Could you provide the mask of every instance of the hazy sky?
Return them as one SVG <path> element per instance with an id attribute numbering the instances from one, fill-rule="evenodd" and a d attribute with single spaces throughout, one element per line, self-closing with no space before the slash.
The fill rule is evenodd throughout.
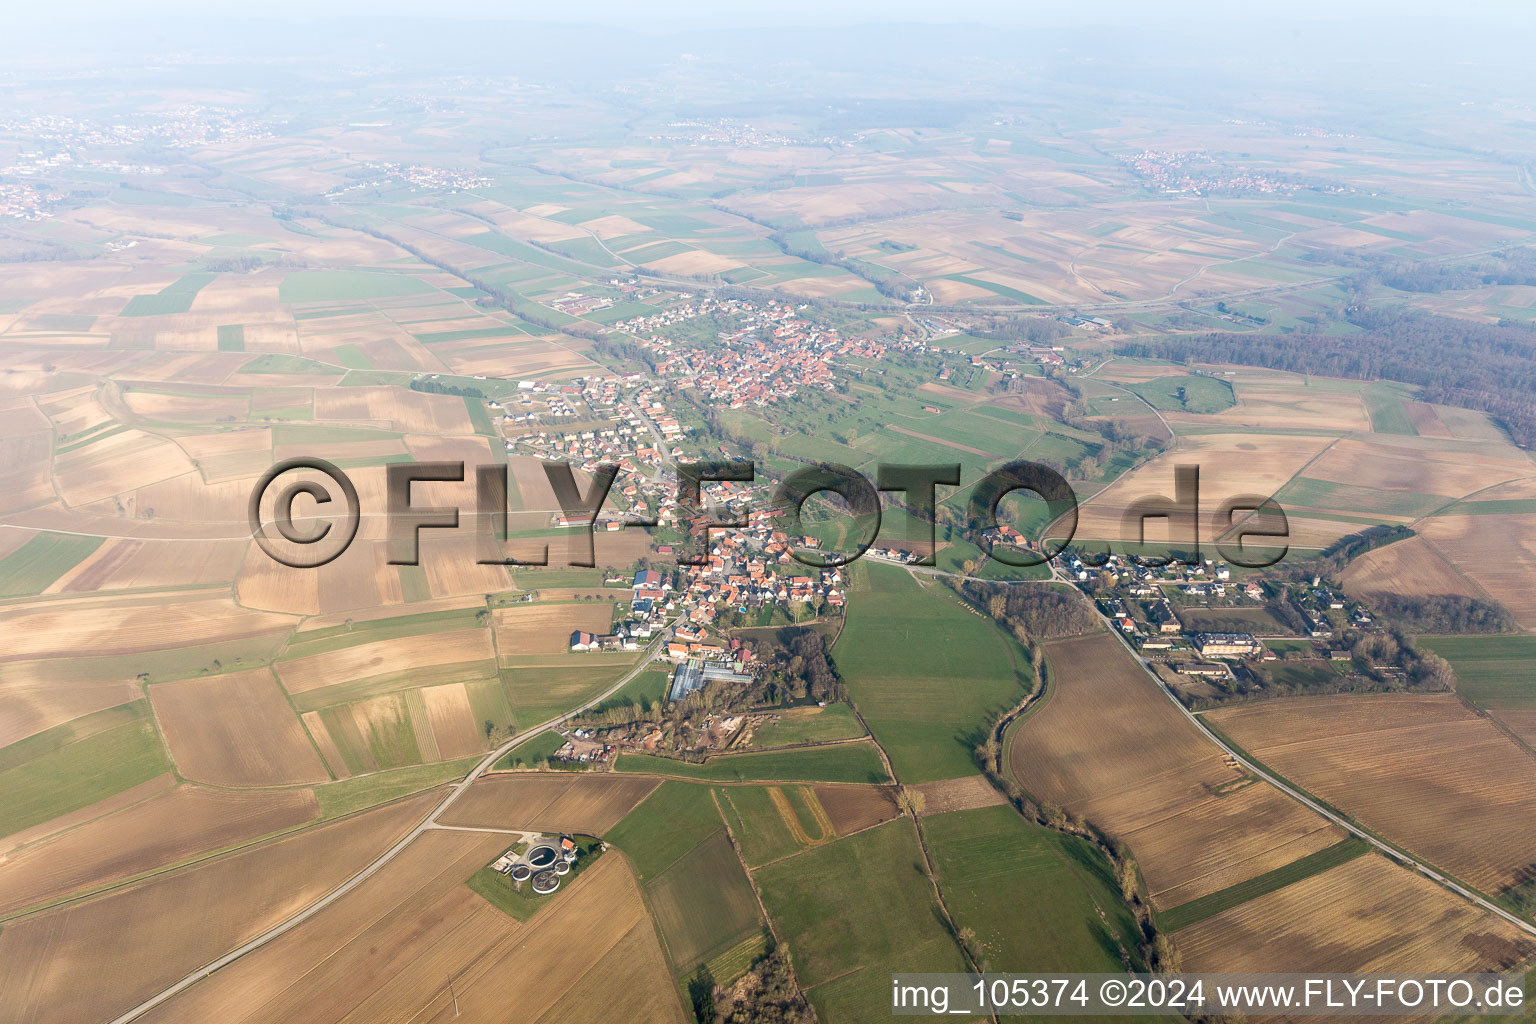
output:
<path id="1" fill-rule="evenodd" d="M 667 30 L 683 27 L 743 27 L 762 24 L 846 24 L 872 21 L 977 22 L 1015 27 L 1064 27 L 1110 23 L 1160 25 L 1188 21 L 1242 24 L 1270 22 L 1379 18 L 1387 22 L 1428 16 L 1497 26 L 1536 21 L 1536 5 L 1524 0 L 1368 0 L 1026 0 L 775 0 L 768 2 L 673 0 L 562 0 L 533 3 L 514 0 L 436 0 L 428 6 L 416 0 L 264 0 L 259 5 L 210 2 L 206 0 L 137 0 L 127 13 L 119 0 L 61 0 L 51 4 L 19 6 L 7 19 L 78 17 L 106 19 L 205 16 L 306 18 L 347 15 L 529 19 L 544 22 L 595 22 Z"/>

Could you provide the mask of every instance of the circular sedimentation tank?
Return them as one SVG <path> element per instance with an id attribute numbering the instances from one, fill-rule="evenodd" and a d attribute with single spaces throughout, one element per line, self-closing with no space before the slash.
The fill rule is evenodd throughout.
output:
<path id="1" fill-rule="evenodd" d="M 553 846 L 547 845 L 539 845 L 530 850 L 526 858 L 528 863 L 536 870 L 547 868 L 554 864 L 558 857 L 557 852 Z"/>
<path id="2" fill-rule="evenodd" d="M 562 876 L 568 874 L 571 870 L 571 866 L 569 862 L 562 860 L 556 864 L 553 870 L 558 874 Z"/>
<path id="3" fill-rule="evenodd" d="M 524 881 L 531 877 L 532 873 L 532 869 L 526 864 L 518 864 L 513 866 L 511 873 L 511 877 L 516 881 Z"/>

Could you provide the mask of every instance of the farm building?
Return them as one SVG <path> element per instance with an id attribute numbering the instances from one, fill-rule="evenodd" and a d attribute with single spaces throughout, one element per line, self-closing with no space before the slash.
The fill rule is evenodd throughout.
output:
<path id="1" fill-rule="evenodd" d="M 707 664 L 697 659 L 691 659 L 675 668 L 668 696 L 671 701 L 681 700 L 689 694 L 701 690 L 706 683 L 715 682 L 748 683 L 753 679 L 749 674 L 740 673 L 725 665 Z"/>
<path id="2" fill-rule="evenodd" d="M 1202 657 L 1247 657 L 1256 653 L 1259 645 L 1253 635 L 1244 633 L 1202 633 L 1195 636 L 1195 647 Z"/>

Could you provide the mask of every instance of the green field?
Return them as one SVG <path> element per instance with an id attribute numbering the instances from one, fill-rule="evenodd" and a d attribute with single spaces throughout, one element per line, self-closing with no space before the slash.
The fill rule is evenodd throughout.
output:
<path id="1" fill-rule="evenodd" d="M 1363 839 L 1352 836 L 1333 845 L 1273 870 L 1163 912 L 1157 917 L 1161 926 L 1171 932 L 1187 927 L 1254 899 L 1342 864 L 1368 852 L 1371 848 Z"/>
<path id="2" fill-rule="evenodd" d="M 417 278 L 401 275 L 341 270 L 294 271 L 285 277 L 279 288 L 279 300 L 284 303 L 307 303 L 333 301 L 362 300 L 420 294 L 432 291 L 431 287 Z"/>
<path id="3" fill-rule="evenodd" d="M 961 953 L 938 916 L 931 885 L 921 869 L 921 855 L 911 819 L 902 818 L 760 869 L 754 874 L 768 912 L 791 951 L 801 983 L 822 1020 L 830 1022 L 887 1020 L 890 1015 L 890 974 L 900 971 L 963 973 L 967 968 Z"/>
<path id="4" fill-rule="evenodd" d="M 664 775 L 710 782 L 762 782 L 766 781 L 883 783 L 889 781 L 875 749 L 867 743 L 841 743 L 833 745 L 787 750 L 718 755 L 699 764 L 653 755 L 625 752 L 618 757 L 614 769 L 623 772 Z"/>
<path id="5" fill-rule="evenodd" d="M 663 702 L 670 680 L 670 672 L 664 668 L 648 668 L 640 673 L 617 692 L 592 709 L 590 714 L 600 714 L 607 710 L 631 705 L 637 706 L 644 712 L 658 706 Z"/>
<path id="6" fill-rule="evenodd" d="M 625 674 L 632 667 L 633 657 L 617 663 L 579 664 L 583 659 L 581 655 L 566 655 L 578 664 L 568 668 L 551 668 L 544 665 L 505 667 L 499 671 L 520 726 L 528 728 L 575 709 L 601 693 Z"/>
<path id="7" fill-rule="evenodd" d="M 222 325 L 217 327 L 217 346 L 219 351 L 243 352 L 245 348 L 244 327 L 240 324 Z"/>
<path id="8" fill-rule="evenodd" d="M 761 932 L 761 922 L 755 897 L 745 872 L 727 835 L 722 830 L 707 838 L 657 876 L 646 887 L 647 898 L 674 968 L 682 975 L 712 957 L 728 951 L 746 939 Z"/>
<path id="9" fill-rule="evenodd" d="M 743 856 L 749 866 L 755 868 L 801 851 L 805 846 L 790 835 L 770 794 L 770 787 L 731 786 L 718 788 L 716 796 L 731 829 L 741 847 Z"/>
<path id="10" fill-rule="evenodd" d="M 19 548 L 0 560 L 0 599 L 37 595 L 95 551 L 103 542 L 103 538 L 44 532 L 35 535 Z"/>
<path id="11" fill-rule="evenodd" d="M 478 761 L 478 756 L 455 761 L 413 766 L 355 777 L 315 787 L 322 818 L 332 818 L 423 791 L 438 785 L 465 777 Z"/>
<path id="12" fill-rule="evenodd" d="M 622 851 L 630 858 L 642 881 L 655 878 L 705 839 L 723 829 L 723 823 L 709 787 L 670 780 L 658 788 L 602 838 Z"/>
<path id="13" fill-rule="evenodd" d="M 587 587 L 596 588 L 604 587 L 602 569 L 566 568 L 568 569 L 512 569 L 510 575 L 514 585 L 520 589 L 536 591 L 541 588 L 570 589 Z"/>
<path id="14" fill-rule="evenodd" d="M 1001 806 L 941 814 L 924 819 L 923 828 L 944 898 L 959 927 L 971 927 L 980 943 L 983 969 L 1001 972 L 1050 971 L 1119 971 L 1122 967 L 1121 950 L 1138 957 L 1139 927 L 1122 899 L 1109 862 L 1086 841 L 1042 828 L 1024 819 L 1011 807 Z M 1030 908 L 1027 925 L 1019 914 L 1020 907 Z"/>
<path id="15" fill-rule="evenodd" d="M 1422 516 L 1443 506 L 1449 499 L 1437 495 L 1398 491 L 1325 481 L 1298 476 L 1285 485 L 1276 495 L 1276 500 L 1289 509 L 1310 508 L 1360 513 L 1366 515 L 1416 517 Z"/>
<path id="16" fill-rule="evenodd" d="M 1232 386 L 1225 381 L 1206 376 L 1170 376 L 1156 378 L 1129 386 L 1129 389 L 1160 410 L 1208 414 L 1219 412 L 1234 406 L 1237 402 Z"/>
<path id="17" fill-rule="evenodd" d="M 187 313 L 197 293 L 218 275 L 213 273 L 195 273 L 185 275 L 157 293 L 135 295 L 118 315 L 135 317 Z"/>
<path id="18" fill-rule="evenodd" d="M 323 708 L 320 714 L 350 773 L 357 774 L 422 764 L 423 759 L 412 724 L 408 696 L 420 693 L 416 689 L 390 695 L 375 705 L 366 732 L 360 725 L 350 705 L 335 705 Z"/>
<path id="19" fill-rule="evenodd" d="M 1480 707 L 1536 708 L 1536 679 L 1532 673 L 1532 665 L 1536 663 L 1536 636 L 1524 635 L 1500 636 L 1457 636 L 1421 637 L 1420 642 L 1451 663 L 1456 675 L 1458 692 Z"/>
<path id="20" fill-rule="evenodd" d="M 765 723 L 755 729 L 750 745 L 753 749 L 759 749 L 854 738 L 865 735 L 850 706 L 841 702 L 821 708 L 786 710 L 780 713 L 779 721 Z"/>
<path id="21" fill-rule="evenodd" d="M 990 621 L 971 612 L 937 582 L 922 587 L 904 568 L 862 561 L 853 567 L 853 583 L 845 627 L 831 653 L 852 699 L 888 755 L 901 782 L 911 784 L 977 773 L 973 752 L 991 718 L 1023 699 L 1020 673 L 1028 669 L 1021 661 L 1016 667 L 1013 645 Z"/>
<path id="22" fill-rule="evenodd" d="M 172 766 L 160 743 L 146 701 L 137 701 L 79 718 L 0 749 L 0 833 L 9 835 L 80 809 L 170 771 Z"/>
<path id="23" fill-rule="evenodd" d="M 1179 607 L 1177 611 L 1181 621 L 1190 631 L 1220 631 L 1224 623 L 1236 620 L 1244 624 L 1243 630 L 1261 635 L 1289 634 L 1292 630 L 1281 623 L 1262 607 L 1209 608 L 1189 607 Z"/>
<path id="24" fill-rule="evenodd" d="M 1418 390 L 1409 386 L 1386 381 L 1375 381 L 1361 392 L 1374 432 L 1416 436 L 1418 432 L 1403 405 L 1404 400 L 1414 400 Z"/>
<path id="25" fill-rule="evenodd" d="M 547 730 L 514 748 L 495 763 L 494 768 L 500 770 L 515 768 L 530 768 L 548 760 L 566 741 L 560 733 L 551 730 Z"/>
<path id="26" fill-rule="evenodd" d="M 477 625 L 478 608 L 466 608 L 391 617 L 304 631 L 296 634 L 284 650 L 279 660 L 288 660 L 379 641 L 470 628 Z"/>

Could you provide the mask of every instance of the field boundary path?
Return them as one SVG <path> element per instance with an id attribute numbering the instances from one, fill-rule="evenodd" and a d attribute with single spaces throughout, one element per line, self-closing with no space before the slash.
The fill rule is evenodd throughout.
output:
<path id="1" fill-rule="evenodd" d="M 109 1024 L 126 1024 L 170 999 L 206 977 L 306 922 L 357 888 L 392 861 L 417 839 L 429 831 L 442 828 L 435 820 L 446 810 L 482 775 L 513 748 L 600 703 L 616 693 L 648 667 L 673 631 L 668 629 L 659 634 L 646 650 L 644 655 L 627 673 L 611 686 L 579 707 L 522 732 L 487 754 L 465 778 L 456 784 L 438 805 L 408 833 L 366 867 L 312 904 L 243 945 L 214 960 L 112 1020 Z"/>

